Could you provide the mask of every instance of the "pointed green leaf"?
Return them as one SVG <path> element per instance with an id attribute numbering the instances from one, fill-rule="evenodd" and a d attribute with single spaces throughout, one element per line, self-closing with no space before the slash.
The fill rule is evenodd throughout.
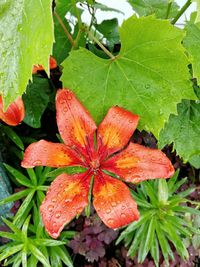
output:
<path id="1" fill-rule="evenodd" d="M 6 135 L 22 150 L 24 150 L 24 146 L 22 141 L 21 139 L 14 131 L 11 127 L 1 125 L 1 128 Z"/>
<path id="2" fill-rule="evenodd" d="M 73 266 L 72 260 L 67 250 L 64 246 L 60 247 L 56 247 L 58 246 L 54 247 L 54 250 L 56 253 L 65 264 L 69 267 L 73 267 Z"/>
<path id="3" fill-rule="evenodd" d="M 153 17 L 143 17 L 139 19 L 134 16 L 124 22 L 120 29 L 121 51 L 117 57 L 109 60 L 100 58 L 85 49 L 81 49 L 71 52 L 69 57 L 64 61 L 63 65 L 64 69 L 62 78 L 64 86 L 72 89 L 92 114 L 93 118 L 99 123 L 102 119 L 110 107 L 114 105 L 119 105 L 141 116 L 140 120 L 139 129 L 144 129 L 152 132 L 157 136 L 169 117 L 170 113 L 176 113 L 176 107 L 182 98 L 188 99 L 196 99 L 191 85 L 189 81 L 189 75 L 187 67 L 188 61 L 181 43 L 183 38 L 183 32 L 172 25 L 167 21 L 158 20 Z"/>
<path id="4" fill-rule="evenodd" d="M 23 248 L 23 244 L 19 244 L 21 245 L 17 245 L 7 248 L 8 249 L 4 249 L 4 250 L 0 255 L 0 261 L 1 261 L 18 252 Z"/>
<path id="5" fill-rule="evenodd" d="M 39 260 L 37 261 L 40 261 L 44 266 L 45 267 L 51 267 L 48 261 L 45 256 L 41 253 L 39 249 L 30 243 L 29 242 L 28 247 L 33 255 Z"/>
<path id="6" fill-rule="evenodd" d="M 167 181 L 164 179 L 159 179 L 158 184 L 158 200 L 164 204 L 166 204 L 168 199 L 168 188 Z"/>
<path id="7" fill-rule="evenodd" d="M 4 8 L 0 10 L 0 37 L 1 41 L 0 52 L 0 70 L 1 84 L 0 95 L 3 95 L 4 102 L 6 107 L 25 91 L 28 80 L 32 78 L 32 70 L 33 64 L 42 64 L 47 71 L 48 69 L 49 59 L 49 55 L 52 54 L 52 47 L 54 39 L 53 33 L 52 10 L 52 0 L 47 0 L 43 1 L 37 0 L 17 0 L 19 1 L 11 0 L 4 3 Z"/>
<path id="8" fill-rule="evenodd" d="M 156 235 L 154 235 L 154 236 L 151 247 L 150 248 L 151 255 L 154 260 L 154 262 L 156 266 L 156 267 L 160 266 L 158 265 L 159 263 L 159 255 L 160 257 L 159 249 L 158 240 Z"/>
<path id="9" fill-rule="evenodd" d="M 190 58 L 193 68 L 193 77 L 197 78 L 198 84 L 200 84 L 200 37 L 199 39 L 200 33 L 200 22 L 195 24 L 189 23 L 186 28 L 186 35 L 183 41 L 183 43 L 187 50 L 189 54 Z"/>
<path id="10" fill-rule="evenodd" d="M 1 200 L 0 201 L 0 205 L 3 205 L 10 202 L 15 201 L 24 197 L 30 193 L 31 191 L 31 189 L 26 189 L 24 190 L 11 195 L 10 196 L 5 198 Z"/>
<path id="11" fill-rule="evenodd" d="M 54 246 L 58 246 L 66 244 L 66 242 L 58 240 L 46 239 L 42 239 L 36 238 L 38 239 L 33 239 L 32 242 L 38 246 L 45 246 L 49 247 Z"/>
<path id="12" fill-rule="evenodd" d="M 171 115 L 169 121 L 165 126 L 164 130 L 161 131 L 159 139 L 159 146 L 161 149 L 164 145 L 172 143 L 174 148 L 179 156 L 186 162 L 195 155 L 200 155 L 200 144 L 199 140 L 200 132 L 200 127 L 198 127 L 199 123 L 200 115 L 200 106 L 197 102 L 185 100 L 181 102 L 183 103 L 178 104 L 178 115 Z"/>
<path id="13" fill-rule="evenodd" d="M 159 18 L 166 18 L 168 5 L 169 4 L 169 0 L 147 0 L 149 1 L 143 0 L 128 0 L 134 11 L 136 11 L 139 15 L 140 16 L 146 16 L 154 14 Z M 172 0 L 172 5 L 169 13 L 168 18 L 173 18 L 178 12 L 178 5 L 173 1 Z"/>
<path id="14" fill-rule="evenodd" d="M 155 237 L 155 219 L 153 216 L 148 226 L 147 231 L 145 236 L 145 240 L 140 244 L 138 255 L 138 262 L 142 263 L 147 255 L 149 251 L 152 244 L 153 240 Z M 144 232 L 143 235 L 144 237 Z"/>
<path id="15" fill-rule="evenodd" d="M 52 88 L 52 86 L 49 80 L 48 79 L 35 76 L 34 78 L 33 76 L 33 82 L 30 82 L 26 90 L 26 94 L 23 95 L 23 99 L 26 111 L 24 121 L 25 123 L 34 128 L 40 128 L 41 126 L 41 118 L 48 104 L 49 100 L 49 96 L 51 92 Z"/>

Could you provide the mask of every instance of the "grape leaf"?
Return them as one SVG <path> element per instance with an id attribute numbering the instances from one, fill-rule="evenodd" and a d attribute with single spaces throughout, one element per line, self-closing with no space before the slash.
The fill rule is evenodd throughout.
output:
<path id="1" fill-rule="evenodd" d="M 186 35 L 183 41 L 183 43 L 187 50 L 190 56 L 190 60 L 193 65 L 193 76 L 198 79 L 197 80 L 198 84 L 200 84 L 200 23 L 195 24 L 191 24 L 191 23 L 187 25 L 186 30 Z"/>
<path id="2" fill-rule="evenodd" d="M 161 149 L 164 145 L 172 143 L 174 148 L 179 156 L 183 158 L 185 162 L 191 159 L 191 160 L 195 158 L 200 155 L 200 144 L 199 140 L 200 132 L 199 124 L 200 118 L 200 105 L 198 101 L 194 101 L 184 100 L 182 103 L 178 104 L 178 115 L 171 115 L 169 121 L 165 126 L 164 130 L 161 131 L 159 141 L 159 146 Z"/>
<path id="3" fill-rule="evenodd" d="M 51 92 L 51 85 L 48 79 L 35 76 L 33 79 L 33 82 L 28 85 L 26 90 L 26 94 L 23 95 L 23 99 L 25 107 L 25 114 L 24 122 L 28 124 L 30 126 L 34 128 L 40 128 L 41 126 L 41 117 L 47 106 L 49 101 L 49 96 Z"/>
<path id="4" fill-rule="evenodd" d="M 128 0 L 129 4 L 132 6 L 133 10 L 137 12 L 139 15 L 140 16 L 147 16 L 153 14 L 155 14 L 157 18 L 166 18 L 168 5 L 169 1 L 167 0 L 147 0 L 149 1 L 143 0 Z M 179 7 L 173 0 L 168 17 L 171 18 L 173 18 L 178 12 Z"/>
<path id="5" fill-rule="evenodd" d="M 0 37 L 1 41 L 0 50 L 0 81 L 1 85 L 0 94 L 3 95 L 4 106 L 5 110 L 11 102 L 12 102 L 25 91 L 28 81 L 32 76 L 32 68 L 33 64 L 42 64 L 47 71 L 48 69 L 49 56 L 52 52 L 52 46 L 54 38 L 53 35 L 53 27 L 51 11 L 52 0 L 47 0 L 43 1 L 37 0 L 9 0 L 2 4 L 0 11 Z"/>
<path id="6" fill-rule="evenodd" d="M 153 16 L 147 17 L 137 18 L 133 16 L 123 23 L 122 27 L 119 29 L 122 48 L 120 52 L 114 59 L 105 59 L 97 57 L 89 51 L 82 48 L 76 51 L 72 51 L 67 59 L 63 63 L 64 68 L 62 79 L 65 86 L 74 90 L 82 102 L 92 114 L 94 119 L 98 122 L 104 117 L 109 107 L 116 105 L 122 106 L 136 114 L 140 114 L 140 120 L 139 129 L 143 129 L 153 132 L 155 136 L 158 136 L 160 130 L 164 127 L 164 123 L 168 120 L 170 113 L 176 113 L 178 104 L 182 98 L 189 99 L 196 99 L 193 89 L 189 81 L 189 75 L 187 67 L 188 61 L 181 43 L 183 36 L 183 32 L 179 29 L 174 27 L 167 21 L 155 19 Z"/>

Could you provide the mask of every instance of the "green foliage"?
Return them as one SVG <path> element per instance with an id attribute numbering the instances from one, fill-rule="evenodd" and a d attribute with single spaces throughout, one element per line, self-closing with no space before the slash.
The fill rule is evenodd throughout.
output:
<path id="1" fill-rule="evenodd" d="M 183 98 L 188 99 L 195 99 L 194 93 L 188 78 L 188 73 L 187 66 L 188 62 L 181 45 L 181 41 L 183 37 L 181 30 L 175 28 L 167 21 L 158 20 L 153 17 L 145 17 L 138 19 L 133 16 L 124 22 L 120 30 L 121 50 L 118 56 L 112 59 L 106 60 L 97 57 L 84 48 L 77 51 L 71 52 L 69 57 L 64 61 L 63 66 L 64 67 L 62 79 L 65 86 L 73 89 L 84 104 L 92 114 L 98 123 L 103 117 L 110 106 L 117 105 L 121 106 L 141 116 L 139 128 L 151 131 L 157 136 L 171 113 L 176 113 L 176 105 Z M 175 66 L 179 66 L 178 70 Z M 175 73 L 173 69 L 177 69 Z"/>
<path id="2" fill-rule="evenodd" d="M 99 24 L 95 24 L 95 28 L 102 34 L 103 34 L 103 38 L 106 38 L 106 44 L 112 51 L 114 46 L 114 45 L 119 43 L 119 39 L 118 24 L 118 20 L 116 18 L 109 20 L 105 20 L 103 21 Z"/>
<path id="3" fill-rule="evenodd" d="M 59 22 L 57 17 L 58 16 L 54 15 L 54 26 L 55 42 L 53 46 L 53 55 L 56 59 L 59 64 L 66 58 L 68 54 L 71 49 L 71 45 L 72 45 L 67 37 L 63 28 Z M 62 21 L 62 22 L 68 31 L 71 31 L 71 29 L 69 25 L 66 20 L 65 16 L 67 12 L 72 11 L 72 6 L 71 1 L 67 1 L 58 0 L 60 1 L 56 1 L 56 6 L 55 11 L 59 16 Z"/>
<path id="4" fill-rule="evenodd" d="M 35 168 L 35 172 L 33 169 L 27 169 L 27 172 L 28 176 L 26 176 L 21 172 L 18 170 L 7 164 L 3 164 L 8 172 L 12 177 L 13 182 L 15 182 L 18 186 L 22 186 L 26 188 L 5 198 L 1 200 L 0 201 L 0 205 L 3 205 L 10 202 L 25 198 L 22 204 L 18 210 L 14 218 L 13 222 L 17 227 L 21 227 L 33 207 L 33 202 L 34 200 L 37 205 L 37 207 L 39 207 L 45 196 L 44 192 L 47 190 L 48 186 L 45 185 L 46 179 L 46 174 L 49 172 L 50 168 L 46 167 L 47 168 L 39 167 Z"/>
<path id="5" fill-rule="evenodd" d="M 164 145 L 173 143 L 173 146 L 176 151 L 178 155 L 184 159 L 184 161 L 190 161 L 194 157 L 200 155 L 200 144 L 199 140 L 200 132 L 199 124 L 200 114 L 200 107 L 199 103 L 194 101 L 185 100 L 180 104 L 178 106 L 178 115 L 171 115 L 169 121 L 166 125 L 163 131 L 161 131 L 159 139 L 159 145 L 161 149 Z"/>
<path id="6" fill-rule="evenodd" d="M 187 50 L 189 54 L 191 63 L 192 63 L 193 73 L 193 77 L 198 79 L 197 80 L 198 84 L 200 83 L 200 42 L 200 37 L 199 39 L 200 33 L 200 22 L 196 24 L 189 23 L 186 28 L 186 35 L 183 41 L 183 43 Z"/>
<path id="7" fill-rule="evenodd" d="M 146 16 L 154 14 L 159 18 L 172 18 L 177 14 L 179 6 L 173 1 L 170 2 L 172 2 L 172 6 L 170 8 L 169 13 L 167 16 L 169 2 L 171 1 L 167 0 L 147 0 L 149 1 L 141 0 L 128 0 L 134 11 L 136 11 L 139 15 L 140 16 Z"/>
<path id="8" fill-rule="evenodd" d="M 9 196 L 10 196 L 11 192 L 12 192 L 10 183 L 5 171 L 3 165 L 1 161 L 1 154 L 0 156 L 0 201 L 5 198 Z M 14 203 L 8 203 L 0 207 L 0 216 L 5 216 L 3 217 L 10 215 L 10 210 L 13 204 Z M 2 224 L 1 217 L 0 219 L 0 224 Z"/>
<path id="9" fill-rule="evenodd" d="M 71 238 L 74 234 L 74 232 L 66 231 L 63 234 L 62 240 L 53 240 L 44 233 L 42 224 L 41 220 L 39 216 L 39 212 L 34 204 L 33 224 L 30 224 L 30 220 L 31 216 L 27 217 L 24 223 L 20 228 L 16 226 L 14 222 L 11 222 L 3 218 L 4 223 L 9 227 L 12 232 L 5 232 L 1 231 L 0 236 L 11 240 L 10 242 L 0 247 L 0 261 L 5 260 L 5 266 L 12 266 L 14 267 L 19 266 L 26 267 L 30 266 L 32 267 L 36 267 L 39 262 L 43 264 L 42 266 L 48 267 L 55 266 L 63 266 L 62 262 L 66 264 L 66 266 L 72 267 L 73 265 L 70 257 L 64 245 L 68 242 L 68 238 Z"/>
<path id="10" fill-rule="evenodd" d="M 30 0 L 21 0 L 17 1 L 13 0 L 9 0 L 4 3 L 0 10 L 0 37 L 1 41 L 0 52 L 0 70 L 1 84 L 0 95 L 2 95 L 6 107 L 25 91 L 28 81 L 32 76 L 32 70 L 33 64 L 42 64 L 46 70 L 48 70 L 49 56 L 51 54 L 54 37 L 53 36 L 53 27 L 51 11 L 51 0 L 40 1 Z"/>
<path id="11" fill-rule="evenodd" d="M 193 234 L 200 235 L 198 228 L 194 227 L 193 222 L 185 220 L 185 213 L 189 213 L 200 217 L 200 211 L 196 209 L 185 206 L 187 202 L 186 196 L 193 192 L 196 188 L 192 188 L 176 193 L 177 189 L 187 180 L 185 179 L 179 181 L 177 180 L 178 172 L 176 172 L 173 178 L 168 181 L 162 179 L 158 180 L 141 183 L 137 188 L 136 192 L 132 191 L 132 195 L 139 207 L 140 213 L 140 220 L 132 223 L 124 230 L 122 232 L 117 241 L 118 244 L 122 239 L 126 246 L 129 247 L 128 254 L 129 256 L 134 257 L 138 252 L 138 261 L 142 263 L 149 252 L 153 258 L 156 266 L 159 266 L 159 246 L 163 255 L 167 265 L 168 265 L 169 257 L 173 260 L 173 254 L 170 245 L 171 242 L 180 256 L 184 259 L 188 259 L 188 253 L 186 247 L 182 241 L 184 237 L 188 237 L 191 239 Z"/>
<path id="12" fill-rule="evenodd" d="M 49 80 L 45 78 L 38 77 L 34 74 L 33 80 L 27 87 L 26 92 L 27 93 L 23 95 L 23 99 L 25 107 L 25 115 L 24 122 L 26 123 L 30 126 L 34 128 L 39 128 L 41 127 L 41 123 L 40 121 L 43 114 L 48 105 L 50 97 L 50 95 L 52 92 L 53 87 Z"/>

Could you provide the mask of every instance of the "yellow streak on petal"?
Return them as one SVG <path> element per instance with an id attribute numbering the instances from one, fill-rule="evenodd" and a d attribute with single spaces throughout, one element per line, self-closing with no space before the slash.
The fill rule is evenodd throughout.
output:
<path id="1" fill-rule="evenodd" d="M 78 142 L 79 143 L 83 146 L 85 146 L 85 135 L 86 135 L 85 131 L 83 127 L 81 127 L 81 123 L 79 122 L 77 122 L 74 126 L 74 135 L 75 137 Z"/>
<path id="2" fill-rule="evenodd" d="M 139 161 L 140 160 L 136 157 L 131 156 L 133 155 L 128 155 L 123 158 L 119 159 L 115 162 L 116 167 L 123 169 L 130 168 L 132 168 L 136 166 Z"/>
<path id="3" fill-rule="evenodd" d="M 114 127 L 107 127 L 104 131 L 103 135 L 102 139 L 103 137 L 103 143 L 109 147 L 110 148 L 114 148 L 120 145 L 120 137 L 118 133 L 117 134 L 117 129 L 114 129 Z"/>

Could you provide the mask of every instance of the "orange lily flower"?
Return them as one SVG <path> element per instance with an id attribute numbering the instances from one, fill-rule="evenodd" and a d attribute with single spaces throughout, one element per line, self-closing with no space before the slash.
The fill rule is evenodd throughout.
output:
<path id="1" fill-rule="evenodd" d="M 42 140 L 32 144 L 26 149 L 22 166 L 26 168 L 37 166 L 63 167 L 66 166 L 84 166 L 87 170 L 83 173 L 69 175 L 65 173 L 58 176 L 52 183 L 40 208 L 43 222 L 48 233 L 54 238 L 58 237 L 65 224 L 71 221 L 76 215 L 81 213 L 88 204 L 88 198 L 91 180 L 94 176 L 93 190 L 92 188 L 94 206 L 99 216 L 106 225 L 111 228 L 118 228 L 126 225 L 139 218 L 139 214 L 136 203 L 131 196 L 129 189 L 123 182 L 130 182 L 137 183 L 148 179 L 167 178 L 173 175 L 174 169 L 171 163 L 164 153 L 156 149 L 151 149 L 137 144 L 131 143 L 122 151 L 121 151 L 127 144 L 138 124 L 139 117 L 126 110 L 117 106 L 110 108 L 106 116 L 97 129 L 96 125 L 88 112 L 77 99 L 71 90 L 61 89 L 57 91 L 56 99 L 57 121 L 59 132 L 65 144 L 53 143 Z M 111 177 L 104 170 L 115 173 L 121 180 Z"/>
<path id="2" fill-rule="evenodd" d="M 49 61 L 49 65 L 50 69 L 54 69 L 58 66 L 57 65 L 56 59 L 51 56 L 50 55 Z M 32 74 L 35 74 L 39 71 L 44 71 L 44 69 L 42 65 L 36 64 L 38 65 L 34 65 L 32 70 Z"/>
<path id="3" fill-rule="evenodd" d="M 19 97 L 12 103 L 11 103 L 5 113 L 3 110 L 3 105 L 2 96 L 0 96 L 0 119 L 3 121 L 7 124 L 11 126 L 15 126 L 17 125 L 24 119 L 25 113 L 24 105 L 21 97 Z"/>

